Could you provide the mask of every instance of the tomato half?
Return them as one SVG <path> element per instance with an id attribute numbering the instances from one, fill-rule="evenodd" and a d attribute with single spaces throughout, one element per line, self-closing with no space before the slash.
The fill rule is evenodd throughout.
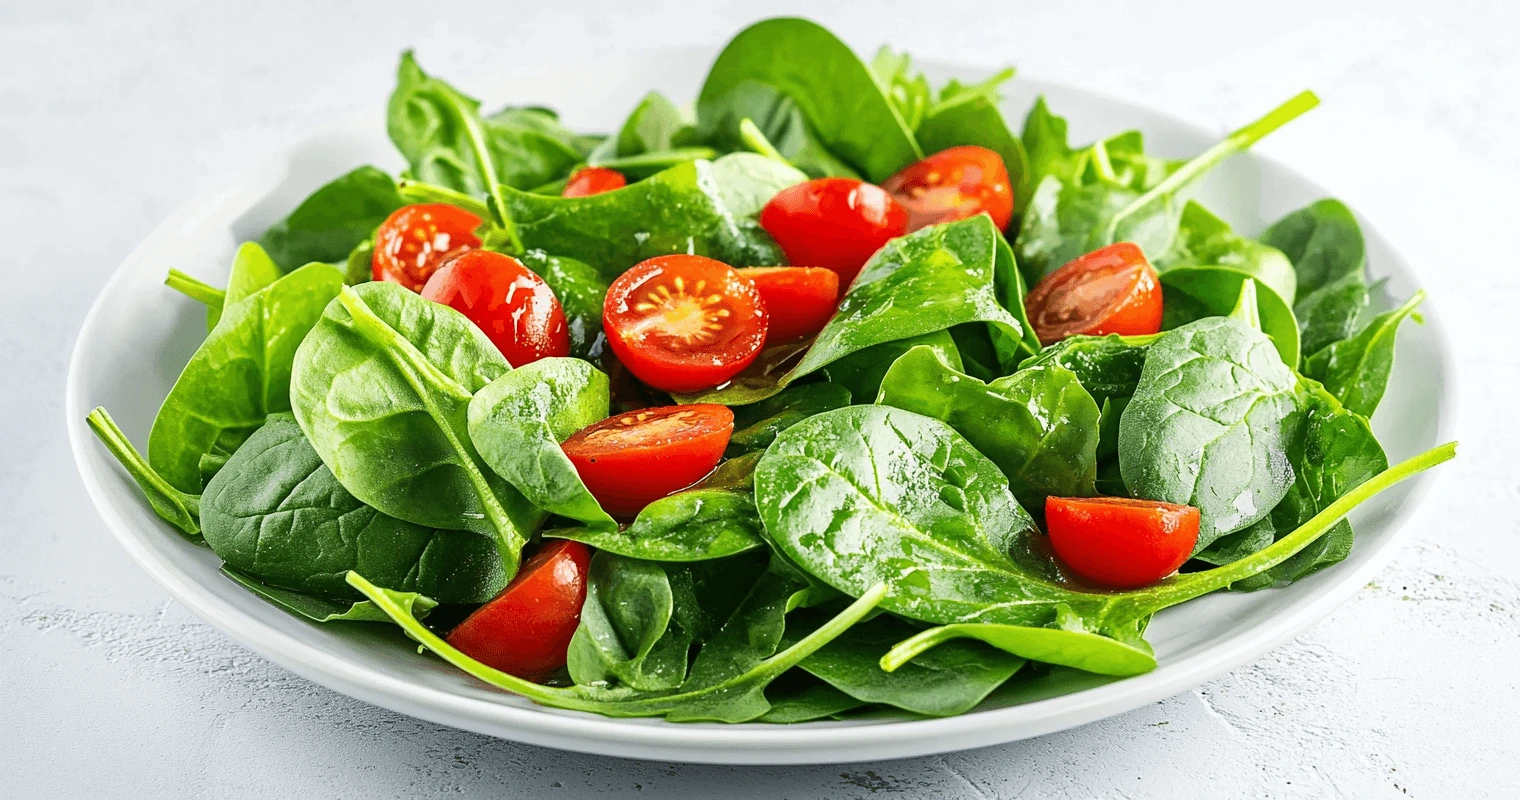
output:
<path id="1" fill-rule="evenodd" d="M 1029 292 L 1024 301 L 1027 314 L 1040 342 L 1046 345 L 1076 334 L 1099 335 L 1113 334 L 1136 335 L 1156 333 L 1161 329 L 1163 303 L 1159 277 L 1138 246 L 1130 242 L 1119 242 L 1081 256 L 1048 275 Z"/>
<path id="2" fill-rule="evenodd" d="M 468 211 L 446 204 L 417 204 L 403 207 L 392 213 L 378 228 L 372 259 L 372 276 L 374 280 L 398 283 L 414 291 L 420 291 L 432 275 L 448 258 L 480 246 L 481 242 L 474 232 L 482 223 L 481 219 Z"/>
<path id="3" fill-rule="evenodd" d="M 839 275 L 832 270 L 816 267 L 756 267 L 736 270 L 739 274 L 754 284 L 764 302 L 769 318 L 766 345 L 802 340 L 818 333 L 835 314 L 839 293 Z"/>
<path id="4" fill-rule="evenodd" d="M 576 432 L 560 446 L 591 493 L 611 516 L 631 518 L 650 503 L 696 484 L 713 471 L 724 453 L 733 430 L 734 418 L 731 409 L 719 404 L 695 404 L 642 409 L 619 414 Z"/>
<path id="5" fill-rule="evenodd" d="M 1189 557 L 1199 535 L 1200 513 L 1198 508 L 1155 501 L 1112 497 L 1078 498 L 1048 497 L 1046 503 L 1046 520 L 1051 546 L 1061 561 L 1080 577 L 1108 587 L 1126 589 L 1144 586 L 1173 574 Z"/>
<path id="6" fill-rule="evenodd" d="M 620 173 L 611 169 L 599 167 L 585 167 L 573 173 L 567 182 L 562 192 L 562 197 L 585 197 L 619 189 L 627 185 L 626 178 Z"/>
<path id="7" fill-rule="evenodd" d="M 531 679 L 546 677 L 565 665 L 570 640 L 578 626 L 580 612 L 587 594 L 587 578 L 591 553 L 587 545 L 567 540 L 550 540 L 523 563 L 517 574 L 497 596 L 472 613 L 446 637 L 449 644 L 478 661 L 509 674 Z"/>
<path id="8" fill-rule="evenodd" d="M 779 243 L 791 264 L 828 268 L 839 274 L 840 286 L 846 288 L 869 258 L 892 238 L 903 235 L 908 229 L 908 212 L 882 188 L 855 179 L 836 177 L 811 180 L 782 190 L 766 204 L 759 216 L 760 225 Z"/>
<path id="9" fill-rule="evenodd" d="M 883 183 L 882 188 L 889 193 L 909 212 L 909 232 L 932 225 L 964 219 L 986 211 L 1000 230 L 1008 228 L 1014 209 L 1014 195 L 1007 169 L 1000 155 L 987 148 L 967 145 L 949 148 L 909 165 Z"/>
<path id="10" fill-rule="evenodd" d="M 422 290 L 422 297 L 459 310 L 485 333 L 515 368 L 551 356 L 567 356 L 569 352 L 568 325 L 561 305 L 547 284 L 515 258 L 488 250 L 471 250 L 450 259 L 433 274 Z"/>
<path id="11" fill-rule="evenodd" d="M 611 351 L 636 377 L 654 387 L 669 392 L 688 392 L 719 386 L 749 365 L 761 351 L 768 327 L 767 308 L 754 284 L 720 261 L 696 255 L 668 255 L 645 260 L 626 271 L 610 285 L 604 304 L 603 323 Z"/>

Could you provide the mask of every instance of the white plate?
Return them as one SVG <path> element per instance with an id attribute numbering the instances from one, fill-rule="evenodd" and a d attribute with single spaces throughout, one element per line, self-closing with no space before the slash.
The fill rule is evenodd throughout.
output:
<path id="1" fill-rule="evenodd" d="M 102 404 L 141 443 L 160 402 L 205 331 L 203 309 L 161 285 L 171 265 L 219 284 L 237 243 L 255 237 L 317 186 L 365 162 L 395 171 L 400 164 L 385 135 L 381 105 L 327 129 L 199 197 L 161 224 L 115 273 L 87 317 L 71 361 L 66 404 L 72 448 L 86 487 L 110 529 L 135 560 L 194 613 L 247 647 L 306 678 L 371 703 L 443 724 L 533 744 L 608 755 L 715 763 L 823 763 L 913 756 L 995 744 L 1070 728 L 1171 696 L 1258 657 L 1319 619 L 1356 592 L 1389 557 L 1436 476 L 1426 474 L 1378 497 L 1353 515 L 1359 537 L 1349 560 L 1284 589 L 1244 594 L 1218 593 L 1159 614 L 1148 633 L 1161 665 L 1152 673 L 1119 681 L 1083 680 L 1049 686 L 1045 697 L 999 698 L 962 717 L 924 720 L 871 720 L 780 725 L 675 724 L 657 720 L 625 720 L 546 709 L 497 691 L 401 644 L 393 628 L 379 625 L 314 625 L 285 614 L 220 575 L 215 554 L 184 541 L 154 515 L 136 488 L 84 424 L 88 410 Z M 630 59 L 542 68 L 503 76 L 486 87 L 466 86 L 492 102 L 550 104 L 577 129 L 608 130 L 651 88 L 680 99 L 694 97 L 712 52 L 678 49 Z M 1374 424 L 1392 460 L 1400 460 L 1450 438 L 1455 416 L 1453 361 L 1434 301 L 1423 306 L 1425 325 L 1405 325 L 1399 336 L 1397 369 Z M 1198 153 L 1219 135 L 1160 113 L 1061 85 L 1020 78 L 1010 85 L 1007 109 L 1016 124 L 1039 92 L 1070 121 L 1073 141 L 1082 142 L 1137 126 L 1155 153 L 1176 157 Z M 1246 156 L 1219 168 L 1201 199 L 1245 233 L 1256 233 L 1266 221 L 1330 193 L 1268 158 Z M 1364 220 L 1371 270 L 1392 297 L 1406 297 L 1419 286 L 1411 269 Z M 985 76 L 985 70 L 940 67 L 929 69 L 932 78 Z"/>

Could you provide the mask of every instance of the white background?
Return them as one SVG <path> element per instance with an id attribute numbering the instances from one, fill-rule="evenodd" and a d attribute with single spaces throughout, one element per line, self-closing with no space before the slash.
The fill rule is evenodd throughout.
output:
<path id="1" fill-rule="evenodd" d="M 1512 797 L 1520 795 L 1520 513 L 1520 356 L 1515 345 L 1520 287 L 1520 147 L 1520 4 L 1393 0 L 1157 3 L 1029 2 L 821 4 L 453 3 L 45 3 L 0 1 L 0 512 L 0 777 L 6 796 L 635 797 Z M 114 267 L 165 215 L 227 174 L 389 93 L 397 52 L 412 45 L 428 69 L 463 86 L 515 64 L 724 41 L 745 23 L 783 12 L 811 14 L 864 52 L 886 41 L 921 57 L 1002 66 L 1109 92 L 1225 130 L 1307 86 L 1319 91 L 1325 105 L 1261 146 L 1328 186 L 1383 230 L 1412 262 L 1458 339 L 1463 448 L 1415 541 L 1350 603 L 1297 641 L 1216 682 L 1102 723 L 1028 742 L 919 760 L 811 767 L 731 768 L 636 762 L 560 753 L 437 727 L 341 697 L 263 662 L 191 617 L 126 559 L 90 507 L 70 461 L 61 415 L 65 362 L 86 309 Z"/>

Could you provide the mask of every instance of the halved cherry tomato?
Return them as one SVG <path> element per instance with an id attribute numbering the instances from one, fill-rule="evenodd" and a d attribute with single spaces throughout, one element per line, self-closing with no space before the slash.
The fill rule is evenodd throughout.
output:
<path id="1" fill-rule="evenodd" d="M 570 353 L 568 327 L 562 307 L 550 288 L 540 277 L 514 258 L 488 250 L 472 250 L 451 258 L 437 270 L 422 289 L 422 297 L 459 310 L 485 333 L 515 368 L 551 356 L 566 356 Z"/>
<path id="2" fill-rule="evenodd" d="M 670 392 L 686 392 L 715 387 L 749 366 L 762 349 L 768 326 L 767 308 L 755 286 L 726 264 L 701 256 L 677 254 L 652 258 L 631 267 L 611 284 L 606 296 L 602 318 L 611 351 L 636 377 L 654 387 Z"/>
<path id="3" fill-rule="evenodd" d="M 782 190 L 766 204 L 759 216 L 760 225 L 779 243 L 791 264 L 828 268 L 839 274 L 841 290 L 846 288 L 869 258 L 889 240 L 908 232 L 908 212 L 882 188 L 850 178 L 836 177 L 811 180 Z"/>
<path id="4" fill-rule="evenodd" d="M 562 192 L 562 197 L 585 197 L 619 189 L 627 185 L 626 178 L 620 173 L 611 169 L 599 167 L 587 167 L 576 171 L 568 180 Z"/>
<path id="5" fill-rule="evenodd" d="M 643 409 L 621 413 L 576 432 L 560 446 L 589 490 L 611 516 L 631 518 L 649 503 L 693 485 L 714 471 L 732 435 L 734 419 L 731 409 L 719 404 L 693 404 Z"/>
<path id="6" fill-rule="evenodd" d="M 446 204 L 417 204 L 403 207 L 392 213 L 381 225 L 377 233 L 372 259 L 372 276 L 374 280 L 398 283 L 414 291 L 420 291 L 432 275 L 447 258 L 480 246 L 481 242 L 474 232 L 482 223 L 481 219 L 468 211 Z"/>
<path id="7" fill-rule="evenodd" d="M 909 211 L 909 232 L 931 225 L 965 219 L 986 211 L 1000 230 L 1008 228 L 1014 209 L 1014 197 L 1009 176 L 1001 156 L 990 149 L 969 145 L 949 148 L 907 166 L 882 184 L 882 188 Z"/>
<path id="8" fill-rule="evenodd" d="M 587 579 L 591 552 L 585 544 L 566 540 L 550 540 L 522 564 L 517 574 L 497 596 L 472 613 L 447 636 L 448 643 L 476 660 L 507 673 L 529 679 L 546 677 L 565 665 L 569 643 L 578 625 L 581 610 L 587 594 Z"/>
<path id="9" fill-rule="evenodd" d="M 764 302 L 770 320 L 766 340 L 767 345 L 800 340 L 818 333 L 835 314 L 839 292 L 839 275 L 832 270 L 816 267 L 757 267 L 736 270 L 740 275 L 753 282 Z"/>
<path id="10" fill-rule="evenodd" d="M 1024 301 L 1028 317 L 1041 343 L 1046 345 L 1076 334 L 1100 335 L 1113 334 L 1135 335 L 1156 333 L 1161 329 L 1163 304 L 1158 275 L 1138 246 L 1130 242 L 1119 242 L 1081 256 L 1048 275 L 1029 292 Z"/>
<path id="11" fill-rule="evenodd" d="M 1127 589 L 1148 585 L 1175 572 L 1189 557 L 1199 535 L 1200 513 L 1198 508 L 1155 501 L 1113 497 L 1071 498 L 1047 497 L 1046 520 L 1051 545 L 1061 561 L 1080 577 L 1104 586 Z"/>

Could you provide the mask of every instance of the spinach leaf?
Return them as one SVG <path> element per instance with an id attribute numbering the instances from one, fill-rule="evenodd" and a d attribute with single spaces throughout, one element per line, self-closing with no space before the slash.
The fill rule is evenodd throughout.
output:
<path id="1" fill-rule="evenodd" d="M 844 387 L 863 403 L 873 402 L 878 395 L 883 381 L 892 364 L 905 353 L 917 347 L 926 347 L 934 351 L 948 364 L 957 369 L 965 369 L 956 340 L 949 330 L 930 333 L 903 339 L 884 342 L 859 350 L 831 363 L 822 371 L 831 383 Z"/>
<path id="2" fill-rule="evenodd" d="M 1199 507 L 1201 516 L 1197 553 L 1222 535 L 1243 529 L 1266 516 L 1287 492 L 1294 480 L 1293 469 L 1282 456 L 1285 444 L 1298 420 L 1294 376 L 1265 335 L 1236 319 L 1211 316 L 1164 334 L 1149 347 L 1139 383 L 1120 421 L 1119 458 L 1124 482 L 1135 496 Z"/>
<path id="3" fill-rule="evenodd" d="M 240 246 L 235 254 L 226 290 L 217 289 L 171 267 L 165 281 L 166 285 L 202 303 L 207 306 L 207 333 L 215 328 L 221 317 L 224 308 L 243 300 L 282 277 L 283 272 L 257 243 L 247 242 Z"/>
<path id="4" fill-rule="evenodd" d="M 1355 217 L 1345 205 L 1333 199 L 1323 199 L 1283 217 L 1261 234 L 1260 241 L 1283 252 L 1294 265 L 1298 283 L 1294 310 L 1302 331 L 1302 352 L 1306 355 L 1315 353 L 1332 343 L 1350 337 L 1364 308 L 1370 303 L 1365 272 L 1366 260 L 1365 243 Z"/>
<path id="5" fill-rule="evenodd" d="M 577 358 L 594 359 L 601 354 L 605 341 L 605 336 L 602 325 L 602 315 L 608 283 L 589 265 L 577 260 L 550 255 L 540 250 L 530 250 L 518 256 L 521 262 L 545 281 L 558 299 L 566 316 L 570 339 L 570 353 Z"/>
<path id="6" fill-rule="evenodd" d="M 1349 410 L 1367 417 L 1373 414 L 1382 398 L 1392 369 L 1397 330 L 1402 321 L 1412 314 L 1426 296 L 1421 290 L 1398 308 L 1378 315 L 1354 337 L 1333 343 L 1304 360 L 1303 375 L 1317 380 Z"/>
<path id="7" fill-rule="evenodd" d="M 772 85 L 745 80 L 701 108 L 700 135 L 704 141 L 726 151 L 737 151 L 747 147 L 770 157 L 778 156 L 810 177 L 860 177 L 856 170 L 829 151 L 794 100 Z M 765 141 L 759 150 L 754 146 L 761 140 Z M 746 131 L 745 121 L 755 127 Z"/>
<path id="8" fill-rule="evenodd" d="M 1252 284 L 1256 318 L 1261 331 L 1268 337 L 1286 365 L 1296 365 L 1299 361 L 1299 327 L 1290 305 L 1269 285 L 1246 271 L 1224 266 L 1177 266 L 1160 274 L 1163 293 L 1163 330 L 1172 330 L 1207 317 L 1226 316 L 1234 309 L 1248 281 Z"/>
<path id="9" fill-rule="evenodd" d="M 541 522 L 543 514 L 485 465 L 468 434 L 468 408 L 472 395 L 511 369 L 498 350 L 466 316 L 394 284 L 378 282 L 343 288 L 297 351 L 291 387 L 295 415 L 312 446 L 346 489 L 361 501 L 386 514 L 429 527 L 471 531 L 493 538 L 509 576 L 515 573 L 526 536 Z"/>
<path id="10" fill-rule="evenodd" d="M 697 139 L 695 128 L 684 112 L 660 92 L 650 92 L 640 101 L 621 126 L 617 134 L 603 141 L 588 157 L 589 163 L 597 167 L 610 159 L 670 150 L 695 143 Z"/>
<path id="11" fill-rule="evenodd" d="M 384 172 L 372 166 L 362 166 L 319 188 L 286 217 L 268 228 L 257 241 L 281 269 L 290 270 L 312 262 L 334 263 L 344 261 L 354 249 L 367 239 L 391 213 L 407 204 L 398 192 L 395 181 Z"/>
<path id="12" fill-rule="evenodd" d="M 348 601 L 337 601 L 266 584 L 247 574 L 224 564 L 220 571 L 230 579 L 272 604 L 294 615 L 319 623 L 342 621 L 383 622 L 389 621 L 389 617 L 368 600 Z M 425 618 L 438 603 L 423 595 L 417 595 L 411 599 L 410 610 L 413 616 L 419 619 Z"/>
<path id="13" fill-rule="evenodd" d="M 909 130 L 916 131 L 934 100 L 934 94 L 926 78 L 919 72 L 914 71 L 911 57 L 906 53 L 895 54 L 884 44 L 869 63 L 870 70 L 891 104 L 897 111 Z"/>
<path id="14" fill-rule="evenodd" d="M 527 189 L 568 176 L 589 154 L 582 137 L 577 136 L 560 125 L 556 116 L 544 108 L 508 108 L 482 119 L 486 144 L 491 153 L 497 181 L 516 188 Z"/>
<path id="15" fill-rule="evenodd" d="M 966 640 L 984 642 L 1006 653 L 1033 660 L 1062 664 L 1098 674 L 1120 676 L 1141 674 L 1155 668 L 1157 662 L 1149 646 L 1142 640 L 1133 644 L 1081 630 L 1056 627 L 1033 627 L 987 623 L 960 623 L 932 628 L 901 641 L 880 659 L 881 667 L 894 676 L 908 666 L 940 651 L 950 644 L 967 644 Z"/>
<path id="16" fill-rule="evenodd" d="M 847 46 L 823 27 L 802 19 L 782 18 L 762 21 L 740 32 L 717 57 L 698 96 L 697 115 L 704 140 L 715 137 L 725 126 L 736 126 L 745 116 L 760 123 L 763 115 L 748 112 L 759 105 L 751 101 L 742 105 L 726 96 L 748 83 L 771 87 L 794 102 L 821 145 L 870 181 L 879 182 L 923 156 L 911 132 L 866 65 Z M 779 140 L 761 125 L 772 142 Z M 736 107 L 742 116 L 733 116 Z"/>
<path id="17" fill-rule="evenodd" d="M 200 537 L 200 495 L 179 490 L 158 474 L 140 454 L 103 407 L 97 407 L 86 418 L 87 424 L 122 466 L 138 486 L 157 515 L 194 541 Z"/>
<path id="18" fill-rule="evenodd" d="M 734 409 L 735 429 L 730 439 L 728 454 L 732 456 L 761 451 L 768 447 L 779 433 L 800 421 L 821 412 L 849 405 L 852 399 L 850 390 L 838 384 L 826 382 L 790 386 L 778 394 L 754 404 Z"/>
<path id="19" fill-rule="evenodd" d="M 530 503 L 546 511 L 583 522 L 591 528 L 616 531 L 617 525 L 591 494 L 559 444 L 577 431 L 608 417 L 610 402 L 609 378 L 586 362 L 576 358 L 545 358 L 503 374 L 475 393 L 468 406 L 468 434 L 483 460 L 503 479 L 517 489 Z"/>
<path id="20" fill-rule="evenodd" d="M 1290 307 L 1295 300 L 1298 278 L 1292 263 L 1284 253 L 1268 245 L 1236 235 L 1228 224 L 1195 201 L 1189 200 L 1181 213 L 1178 235 L 1174 241 L 1172 250 L 1157 259 L 1155 266 L 1162 273 L 1178 267 L 1196 267 L 1211 266 L 1226 267 L 1249 274 L 1275 293 Z"/>
<path id="21" fill-rule="evenodd" d="M 800 678 L 795 676 L 807 674 L 794 671 L 771 685 L 766 692 L 766 699 L 770 706 L 770 710 L 753 721 L 769 723 L 789 724 L 837 717 L 866 704 L 811 676 Z"/>
<path id="22" fill-rule="evenodd" d="M 1094 492 L 1100 410 L 1073 372 L 1056 365 L 1032 367 L 986 384 L 953 368 L 928 348 L 918 347 L 901 356 L 888 371 L 876 402 L 944 421 L 998 466 L 1008 478 L 1014 495 L 1024 507 L 1042 509 L 1046 496 L 1091 496 Z"/>
<path id="23" fill-rule="evenodd" d="M 1158 336 L 1123 336 L 1112 334 L 1105 336 L 1073 336 L 1052 344 L 1021 363 L 1020 370 L 1045 365 L 1061 366 L 1075 373 L 1080 383 L 1100 403 L 1112 398 L 1127 398 L 1133 394 L 1142 373 L 1149 346 Z"/>
<path id="24" fill-rule="evenodd" d="M 643 690 L 660 690 L 678 687 L 685 680 L 693 634 L 678 622 L 672 627 L 675 598 L 665 570 L 657 563 L 600 552 L 592 557 L 585 603 L 567 655 L 567 666 L 574 683 L 585 686 L 620 684 Z"/>
<path id="25" fill-rule="evenodd" d="M 335 478 L 306 439 L 292 414 L 275 414 L 235 452 L 207 486 L 200 505 L 206 543 L 233 569 L 263 584 L 326 598 L 359 598 L 344 578 L 348 571 L 363 568 L 381 584 L 403 591 L 416 591 L 444 603 L 482 603 L 504 588 L 507 578 L 490 542 L 476 534 L 430 528 L 386 516 L 356 499 Z"/>
<path id="26" fill-rule="evenodd" d="M 1042 95 L 1026 117 L 1020 140 L 1030 162 L 1021 185 L 1015 186 L 1016 197 L 1015 208 L 1021 211 L 1028 207 L 1034 189 L 1049 175 L 1064 183 L 1081 186 L 1102 184 L 1142 192 L 1156 185 L 1186 162 L 1153 157 L 1145 154 L 1143 135 L 1138 131 L 1127 131 L 1080 148 L 1069 146 L 1066 120 L 1051 113 Z"/>
<path id="27" fill-rule="evenodd" d="M 445 81 L 427 75 L 417 64 L 410 50 L 402 54 L 397 74 L 397 85 L 390 98 L 387 111 L 387 133 L 408 163 L 410 177 L 422 182 L 441 186 L 481 198 L 489 193 L 488 177 L 496 175 L 495 164 L 481 164 L 482 156 L 489 160 L 486 136 L 479 114 L 479 101 L 460 92 Z"/>
<path id="28" fill-rule="evenodd" d="M 915 131 L 915 136 L 925 153 L 936 153 L 955 146 L 975 145 L 994 151 L 1001 157 L 1015 191 L 1025 183 L 1029 167 L 1022 140 L 1012 132 L 999 108 L 1000 100 L 994 89 L 996 85 L 1012 77 L 1014 73 L 1011 68 L 993 76 L 989 81 L 981 85 L 963 86 L 954 80 L 941 90 L 938 101 L 930 107 Z"/>
<path id="29" fill-rule="evenodd" d="M 640 511 L 634 522 L 622 530 L 588 527 L 545 531 L 543 536 L 579 541 L 603 551 L 632 558 L 668 562 L 693 562 L 722 558 L 763 547 L 762 529 L 752 496 L 747 492 L 715 488 L 700 488 L 685 491 L 656 501 Z"/>
<path id="30" fill-rule="evenodd" d="M 194 353 L 169 392 L 156 417 L 148 441 L 148 462 L 171 485 L 182 492 L 196 493 L 201 490 L 200 458 L 214 451 L 230 453 L 264 423 L 267 414 L 290 410 L 291 365 L 297 349 L 342 285 L 342 273 L 327 264 L 310 264 L 289 274 L 224 310 L 217 326 Z"/>

